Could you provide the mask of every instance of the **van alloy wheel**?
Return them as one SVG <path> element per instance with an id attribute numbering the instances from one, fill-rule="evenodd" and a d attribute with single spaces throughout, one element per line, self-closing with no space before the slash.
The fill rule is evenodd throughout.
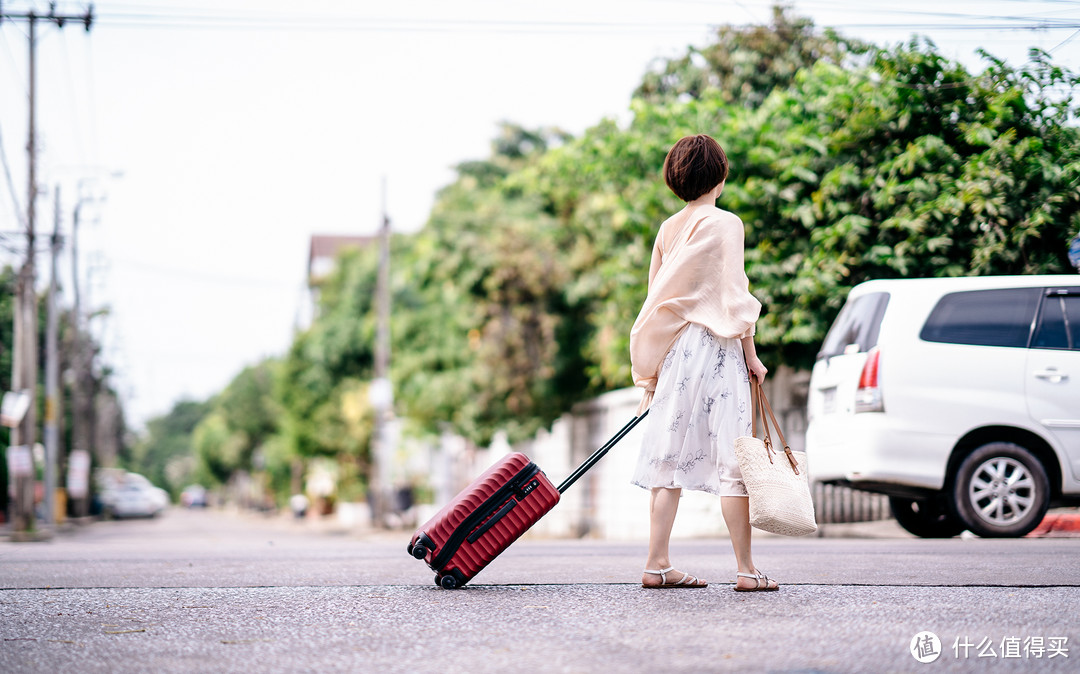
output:
<path id="1" fill-rule="evenodd" d="M 1024 517 L 1034 504 L 1034 480 L 1023 464 L 1009 457 L 995 457 L 977 466 L 968 488 L 968 494 L 971 504 L 986 520 L 995 525 L 1002 526 L 1014 523 Z"/>
<path id="2" fill-rule="evenodd" d="M 1049 505 L 1049 485 L 1046 472 L 1039 460 L 1028 449 L 1012 443 L 996 442 L 979 447 L 962 462 L 958 472 L 953 492 L 955 513 L 972 532 L 985 537 L 1001 537 L 1022 536 L 1034 529 L 1042 520 Z"/>

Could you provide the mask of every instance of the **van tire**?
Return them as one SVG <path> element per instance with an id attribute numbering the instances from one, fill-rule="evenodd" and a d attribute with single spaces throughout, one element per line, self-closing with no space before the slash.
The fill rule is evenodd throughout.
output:
<path id="1" fill-rule="evenodd" d="M 898 524 L 909 533 L 922 538 L 951 538 L 962 532 L 965 528 L 964 524 L 954 517 L 939 498 L 917 499 L 894 496 L 889 496 L 890 509 Z"/>
<path id="2" fill-rule="evenodd" d="M 1010 442 L 993 442 L 978 447 L 961 462 L 954 481 L 950 506 L 957 518 L 963 522 L 970 531 L 982 537 L 1021 537 L 1035 529 L 1045 516 L 1050 500 L 1049 480 L 1045 469 L 1037 457 L 1024 447 Z"/>

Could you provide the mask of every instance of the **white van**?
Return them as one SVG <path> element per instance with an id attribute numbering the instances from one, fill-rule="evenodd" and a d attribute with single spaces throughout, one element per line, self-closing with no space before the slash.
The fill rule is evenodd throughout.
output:
<path id="1" fill-rule="evenodd" d="M 896 520 L 907 530 L 921 537 L 951 537 L 965 530 L 987 537 L 1023 536 L 1037 526 L 1050 506 L 1080 504 L 1080 276 L 974 277 L 869 281 L 854 287 L 824 342 L 811 376 L 806 447 L 810 479 L 888 495 Z"/>

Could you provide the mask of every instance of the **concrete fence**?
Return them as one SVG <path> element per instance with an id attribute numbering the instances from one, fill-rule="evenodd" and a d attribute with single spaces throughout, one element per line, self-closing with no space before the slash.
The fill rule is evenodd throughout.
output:
<path id="1" fill-rule="evenodd" d="M 838 524 L 884 520 L 892 517 L 887 496 L 855 490 L 846 487 L 814 483 L 812 492 L 817 522 L 823 524 Z"/>
<path id="2" fill-rule="evenodd" d="M 641 398 L 641 390 L 630 388 L 614 391 L 581 404 L 531 440 L 512 447 L 501 439 L 485 449 L 470 448 L 458 438 L 445 437 L 439 450 L 429 458 L 437 497 L 432 512 L 446 502 L 482 471 L 510 451 L 521 451 L 538 463 L 556 485 L 633 418 Z M 563 496 L 559 504 L 530 531 L 530 536 L 645 540 L 648 536 L 648 491 L 630 484 L 641 442 L 642 430 L 640 425 L 633 430 Z M 766 392 L 793 451 L 805 450 L 806 412 L 809 373 L 780 367 L 766 381 Z M 816 484 L 813 493 L 820 523 L 842 523 L 884 519 L 889 516 L 886 498 L 839 487 Z M 673 532 L 675 539 L 726 535 L 718 498 L 702 493 L 684 492 Z"/>

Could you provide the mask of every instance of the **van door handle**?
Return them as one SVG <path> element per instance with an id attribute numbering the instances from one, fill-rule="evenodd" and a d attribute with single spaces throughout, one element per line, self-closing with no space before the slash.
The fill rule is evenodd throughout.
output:
<path id="1" fill-rule="evenodd" d="M 1049 381 L 1050 383 L 1057 384 L 1069 378 L 1068 375 L 1053 368 L 1047 368 L 1049 369 L 1034 372 L 1034 376 L 1037 378 Z"/>

